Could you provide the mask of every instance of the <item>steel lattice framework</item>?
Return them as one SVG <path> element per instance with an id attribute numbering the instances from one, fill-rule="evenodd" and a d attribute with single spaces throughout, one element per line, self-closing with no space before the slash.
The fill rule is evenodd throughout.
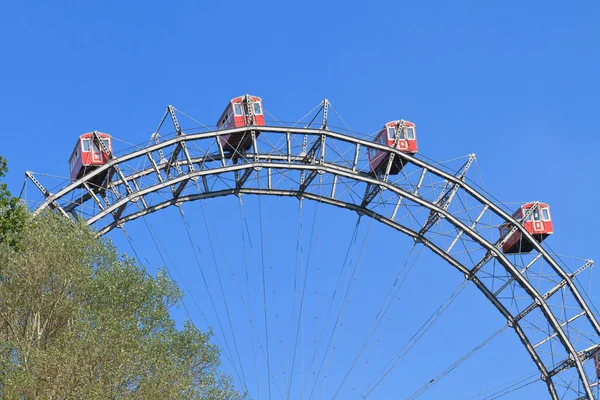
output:
<path id="1" fill-rule="evenodd" d="M 44 194 L 45 200 L 36 213 L 49 208 L 72 218 L 83 218 L 103 235 L 127 222 L 164 208 L 190 201 L 230 195 L 241 196 L 245 194 L 287 196 L 308 199 L 348 209 L 370 217 L 407 235 L 428 248 L 460 272 L 479 289 L 503 316 L 515 332 L 538 368 L 552 398 L 592 398 L 596 385 L 592 355 L 600 348 L 600 323 L 574 282 L 575 275 L 592 265 L 591 260 L 574 272 L 567 270 L 514 219 L 509 212 L 467 182 L 466 174 L 475 156 L 470 156 L 462 167 L 454 172 L 383 145 L 327 129 L 326 112 L 320 129 L 273 126 L 240 128 L 220 131 L 200 129 L 184 134 L 177 119 L 174 108 L 169 106 L 165 117 L 170 116 L 175 126 L 175 136 L 167 140 L 155 134 L 151 145 L 111 159 L 107 164 L 51 195 L 30 172 L 28 176 Z M 398 176 L 369 173 L 366 152 L 370 149 L 390 151 L 390 165 L 394 157 L 400 157 L 406 165 Z M 508 257 L 501 250 L 503 242 L 517 230 L 534 243 L 533 253 Z M 253 144 L 248 151 L 226 152 L 218 138 L 227 134 L 243 134 Z M 497 227 L 506 222 L 512 224 L 512 229 L 505 238 L 498 238 Z M 96 186 L 97 175 L 105 175 L 104 183 Z"/>

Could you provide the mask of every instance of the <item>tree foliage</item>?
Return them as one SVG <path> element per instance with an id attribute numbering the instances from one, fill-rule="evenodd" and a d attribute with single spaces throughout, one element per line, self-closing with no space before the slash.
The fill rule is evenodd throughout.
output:
<path id="1" fill-rule="evenodd" d="M 25 207 L 21 205 L 18 198 L 11 196 L 6 184 L 0 180 L 0 242 L 6 240 L 7 235 L 10 235 L 11 232 L 19 231 L 22 227 L 26 218 L 26 211 Z M 0 178 L 3 178 L 8 171 L 6 159 L 0 156 Z M 11 245 L 15 245 L 17 244 L 11 241 Z"/>
<path id="2" fill-rule="evenodd" d="M 163 270 L 152 276 L 132 259 L 118 253 L 110 243 L 99 239 L 82 223 L 76 223 L 52 214 L 26 218 L 15 224 L 12 220 L 16 208 L 5 187 L 1 185 L 0 225 L 4 231 L 0 242 L 0 397 L 6 399 L 40 398 L 49 399 L 77 398 L 82 399 L 112 398 L 159 399 L 195 398 L 208 399 L 240 399 L 228 377 L 219 372 L 219 349 L 210 342 L 210 332 L 204 334 L 187 321 L 179 330 L 168 312 L 182 301 L 182 292 Z"/>

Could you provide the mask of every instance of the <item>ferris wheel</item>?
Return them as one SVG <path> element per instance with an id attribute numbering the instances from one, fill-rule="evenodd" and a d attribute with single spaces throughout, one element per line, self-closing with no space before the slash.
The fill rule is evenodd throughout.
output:
<path id="1" fill-rule="evenodd" d="M 83 219 L 101 235 L 120 232 L 142 263 L 150 246 L 190 294 L 197 285 L 203 301 L 188 297 L 186 311 L 211 326 L 236 385 L 250 398 L 378 398 L 378 390 L 465 289 L 476 288 L 505 322 L 499 329 L 423 382 L 414 384 L 403 398 L 417 399 L 504 331 L 513 331 L 527 354 L 534 373 L 475 398 L 497 398 L 534 383 L 545 386 L 549 399 L 600 399 L 600 324 L 594 307 L 578 280 L 594 263 L 586 259 L 573 268 L 551 250 L 545 240 L 555 232 L 549 205 L 538 201 L 523 203 L 511 211 L 469 178 L 475 155 L 440 163 L 419 154 L 417 124 L 402 119 L 386 122 L 372 136 L 362 136 L 331 123 L 336 119 L 346 125 L 327 99 L 294 124 L 270 119 L 261 98 L 247 95 L 231 99 L 214 126 L 206 126 L 169 105 L 149 143 L 115 151 L 117 137 L 95 131 L 80 136 L 69 160 L 70 178 L 51 193 L 41 182 L 41 174 L 26 173 L 43 196 L 34 213 L 51 210 L 72 219 Z M 390 339 L 406 329 L 388 321 L 411 271 L 419 267 L 421 250 L 457 270 L 460 281 L 422 323 L 415 319 L 404 340 Z M 182 278 L 175 260 L 184 249 L 197 268 L 192 277 Z M 180 221 L 176 228 L 150 219 L 159 210 Z M 387 258 L 365 255 L 368 237 L 377 236 L 372 246 L 388 254 Z M 144 239 L 133 239 L 129 226 L 146 228 Z M 276 249 L 273 241 L 287 236 L 293 244 Z M 286 262 L 280 265 L 272 261 L 275 249 Z M 386 349 L 376 345 L 388 330 Z M 416 300 L 404 306 L 411 310 L 420 308 Z M 326 218 L 339 212 L 340 219 L 333 223 Z M 371 307 L 369 319 L 361 309 Z M 428 292 L 427 281 L 419 292 Z M 358 280 L 361 264 L 364 280 Z M 217 203 L 217 211 L 206 209 Z"/>

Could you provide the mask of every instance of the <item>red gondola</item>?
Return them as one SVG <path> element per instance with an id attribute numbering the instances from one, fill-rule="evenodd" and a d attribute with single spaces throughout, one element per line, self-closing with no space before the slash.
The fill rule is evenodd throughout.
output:
<path id="1" fill-rule="evenodd" d="M 553 233 L 553 226 L 549 206 L 543 203 L 538 203 L 538 207 L 531 214 L 523 223 L 526 230 L 531 234 L 537 242 L 541 242 L 551 234 Z M 521 231 L 517 231 L 510 236 L 503 246 L 503 252 L 506 254 L 523 253 L 527 253 L 533 250 L 533 243 L 526 238 L 522 238 Z M 522 206 L 513 214 L 513 218 L 519 220 L 523 218 L 534 203 L 527 203 Z M 507 235 L 511 228 L 511 223 L 505 223 L 499 227 L 501 237 Z"/>
<path id="2" fill-rule="evenodd" d="M 405 153 L 414 154 L 418 151 L 416 136 L 416 125 L 408 121 L 400 120 L 389 122 L 383 127 L 374 141 L 375 143 L 387 145 L 393 148 L 396 138 L 396 132 L 398 132 L 398 140 L 396 148 Z M 368 154 L 371 172 L 375 172 L 380 173 L 385 171 L 390 152 L 370 148 Z M 390 174 L 398 174 L 404 165 L 403 160 L 399 157 L 395 157 L 390 170 Z"/>
<path id="3" fill-rule="evenodd" d="M 69 161 L 70 171 L 70 176 L 72 180 L 76 180 L 93 170 L 105 164 L 109 161 L 109 156 L 112 151 L 112 144 L 111 135 L 104 133 L 98 133 L 98 135 L 110 153 L 108 154 L 102 152 L 101 147 L 93 138 L 93 131 L 80 136 L 73 151 Z M 97 184 L 101 183 L 103 176 L 97 176 L 92 183 Z"/>
<path id="4" fill-rule="evenodd" d="M 258 97 L 249 95 L 237 97 L 231 100 L 217 122 L 217 129 L 220 130 L 230 129 L 248 126 L 265 126 L 265 120 L 262 105 L 262 99 Z M 250 134 L 244 132 L 219 136 L 222 145 L 225 150 L 234 151 L 248 150 L 252 144 Z M 260 132 L 256 132 L 257 137 Z"/>

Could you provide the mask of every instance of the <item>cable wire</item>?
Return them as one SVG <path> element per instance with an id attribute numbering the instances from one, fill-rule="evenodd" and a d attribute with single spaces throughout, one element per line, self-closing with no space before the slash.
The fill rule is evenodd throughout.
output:
<path id="1" fill-rule="evenodd" d="M 400 361 L 416 344 L 447 309 L 457 297 L 464 289 L 469 281 L 465 279 L 448 298 L 428 319 L 417 331 L 387 365 L 378 375 L 369 385 L 366 393 L 363 397 L 367 399 L 379 385 L 397 365 Z"/>
<path id="2" fill-rule="evenodd" d="M 416 399 L 436 384 L 442 379 L 454 370 L 469 358 L 481 349 L 506 329 L 509 325 L 505 325 L 491 335 L 470 351 L 456 361 L 445 370 L 433 378 L 427 383 L 420 388 L 408 397 L 407 396 L 406 400 L 412 400 Z"/>

